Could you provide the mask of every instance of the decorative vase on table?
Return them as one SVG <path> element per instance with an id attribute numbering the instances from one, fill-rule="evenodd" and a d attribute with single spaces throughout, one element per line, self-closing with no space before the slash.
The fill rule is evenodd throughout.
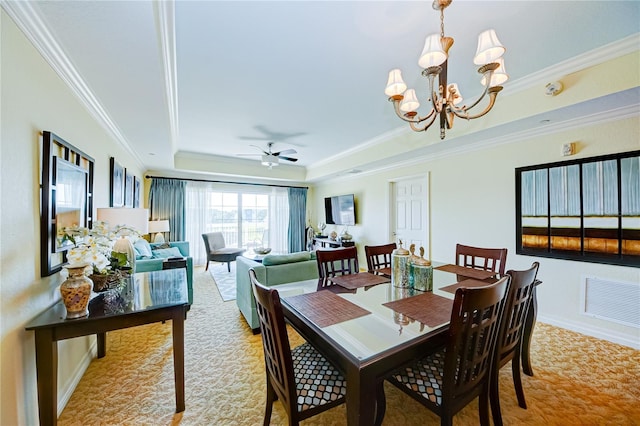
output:
<path id="1" fill-rule="evenodd" d="M 61 296 L 67 312 L 67 319 L 81 318 L 88 315 L 88 305 L 93 285 L 93 282 L 84 274 L 85 268 L 89 265 L 86 263 L 81 264 L 71 264 L 64 267 L 69 273 L 68 278 L 61 284 L 60 288 Z"/>
<path id="2" fill-rule="evenodd" d="M 400 240 L 397 248 L 393 251 L 391 256 L 392 264 L 392 276 L 391 278 L 392 286 L 396 287 L 407 288 L 409 287 L 409 266 L 410 252 L 402 247 L 402 240 Z"/>

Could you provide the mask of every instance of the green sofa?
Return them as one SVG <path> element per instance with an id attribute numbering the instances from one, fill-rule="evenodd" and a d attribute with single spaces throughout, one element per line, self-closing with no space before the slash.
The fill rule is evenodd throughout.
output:
<path id="1" fill-rule="evenodd" d="M 276 255 L 266 255 L 260 263 L 242 256 L 236 257 L 236 303 L 254 334 L 259 332 L 259 321 L 256 311 L 256 307 L 248 272 L 252 267 L 255 271 L 257 280 L 264 285 L 269 286 L 318 278 L 318 272 L 315 252 L 304 251 L 295 253 Z"/>
<path id="2" fill-rule="evenodd" d="M 135 272 L 146 272 L 162 270 L 163 262 L 166 258 L 173 257 L 179 254 L 174 250 L 158 249 L 159 246 L 167 243 L 147 243 L 139 240 L 133 245 L 136 252 Z M 169 242 L 170 248 L 177 248 L 181 256 L 185 258 L 187 263 L 187 274 L 188 294 L 189 304 L 193 304 L 193 260 L 190 255 L 189 246 L 189 242 L 185 241 L 180 241 L 176 242 Z M 145 249 L 149 246 L 151 254 Z"/>

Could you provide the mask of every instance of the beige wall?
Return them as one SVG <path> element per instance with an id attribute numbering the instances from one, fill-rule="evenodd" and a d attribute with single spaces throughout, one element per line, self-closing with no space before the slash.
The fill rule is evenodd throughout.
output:
<path id="1" fill-rule="evenodd" d="M 108 207 L 109 175 L 109 157 L 114 156 L 125 168 L 142 177 L 142 171 L 119 144 L 97 123 L 63 82 L 46 63 L 3 11 L 1 17 L 1 115 L 0 248 L 0 379 L 1 387 L 0 424 L 4 426 L 19 425 L 33 425 L 38 423 L 35 369 L 34 333 L 25 331 L 24 327 L 27 322 L 59 299 L 58 287 L 61 280 L 59 274 L 40 279 L 39 208 L 39 184 L 40 178 L 41 132 L 48 129 L 95 158 L 94 207 Z M 67 399 L 91 358 L 90 346 L 95 345 L 95 337 L 66 340 L 59 344 L 59 399 Z"/>
<path id="2" fill-rule="evenodd" d="M 559 153 L 563 143 L 579 141 L 579 152 L 572 159 L 640 149 L 640 118 L 635 118 L 595 125 L 479 150 L 431 160 L 377 174 L 355 177 L 337 182 L 316 185 L 311 202 L 313 209 L 311 219 L 314 225 L 324 216 L 323 197 L 353 192 L 356 196 L 357 225 L 348 229 L 357 242 L 362 265 L 366 265 L 363 246 L 367 244 L 381 244 L 389 241 L 389 181 L 428 173 L 430 180 L 430 219 L 432 259 L 453 263 L 455 256 L 455 244 L 459 242 L 471 245 L 508 248 L 507 268 L 524 269 L 537 260 L 541 264 L 539 276 L 543 283 L 539 288 L 540 320 L 595 336 L 640 347 L 640 330 L 579 314 L 580 286 L 585 275 L 640 284 L 640 269 L 627 267 L 522 256 L 515 254 L 515 168 L 519 167 L 563 160 Z"/>

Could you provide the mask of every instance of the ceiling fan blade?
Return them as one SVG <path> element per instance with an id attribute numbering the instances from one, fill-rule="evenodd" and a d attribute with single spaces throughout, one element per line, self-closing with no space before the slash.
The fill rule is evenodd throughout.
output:
<path id="1" fill-rule="evenodd" d="M 280 158 L 280 159 L 292 162 L 295 162 L 299 160 L 296 158 L 280 156 L 277 157 Z"/>
<path id="2" fill-rule="evenodd" d="M 250 145 L 250 146 L 258 148 L 258 149 L 266 155 L 271 155 L 271 153 L 263 150 L 262 148 L 256 145 Z"/>
<path id="3" fill-rule="evenodd" d="M 298 152 L 294 149 L 287 149 L 277 152 L 275 152 L 272 154 L 278 156 L 282 154 L 288 155 L 286 154 L 295 154 Z"/>
<path id="4" fill-rule="evenodd" d="M 236 156 L 242 156 L 259 157 L 263 155 L 261 154 L 236 154 Z"/>

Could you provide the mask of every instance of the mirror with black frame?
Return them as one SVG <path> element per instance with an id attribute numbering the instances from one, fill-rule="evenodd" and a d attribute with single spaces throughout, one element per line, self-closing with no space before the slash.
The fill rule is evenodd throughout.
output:
<path id="1" fill-rule="evenodd" d="M 66 253 L 74 245 L 66 240 L 62 245 L 56 237 L 59 228 L 73 226 L 78 226 L 91 228 L 93 205 L 92 195 L 94 164 L 94 159 L 76 148 L 53 133 L 48 131 L 43 131 L 43 156 L 41 198 L 41 276 L 48 276 L 60 271 L 67 262 Z"/>

